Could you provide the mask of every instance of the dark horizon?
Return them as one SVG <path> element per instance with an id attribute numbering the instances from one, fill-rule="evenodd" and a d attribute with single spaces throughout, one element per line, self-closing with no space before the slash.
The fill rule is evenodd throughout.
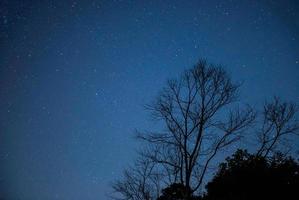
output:
<path id="1" fill-rule="evenodd" d="M 189 69 L 202 57 L 212 63 L 220 64 L 229 72 L 233 80 L 242 84 L 240 91 L 240 102 L 260 108 L 265 101 L 275 95 L 287 101 L 299 103 L 299 4 L 296 0 L 280 1 L 226 1 L 162 1 L 158 2 L 140 1 L 50 1 L 43 2 L 37 1 L 5 0 L 0 2 L 0 99 L 0 192 L 0 198 L 29 200 L 46 199 L 80 200 L 106 199 L 111 190 L 110 183 L 121 176 L 123 169 L 135 160 L 139 145 L 134 138 L 134 129 L 147 130 L 157 126 L 143 106 L 154 99 L 169 78 L 178 77 L 185 69 Z"/>

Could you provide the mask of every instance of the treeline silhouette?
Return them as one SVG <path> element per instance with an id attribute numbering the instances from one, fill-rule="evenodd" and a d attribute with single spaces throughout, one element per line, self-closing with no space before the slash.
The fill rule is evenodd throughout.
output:
<path id="1" fill-rule="evenodd" d="M 239 94 L 240 84 L 233 81 L 223 67 L 201 60 L 192 68 L 183 72 L 179 78 L 169 80 L 166 85 L 152 103 L 146 106 L 154 119 L 163 123 L 162 130 L 137 131 L 136 138 L 143 143 L 136 160 L 131 166 L 124 170 L 123 177 L 112 184 L 114 193 L 111 198 L 129 200 L 189 200 L 202 199 L 207 200 L 276 199 L 295 199 L 291 196 L 297 197 L 296 188 L 298 188 L 298 164 L 295 160 L 288 156 L 292 148 L 294 136 L 298 136 L 299 124 L 297 118 L 298 108 L 295 103 L 284 101 L 277 97 L 267 100 L 261 109 L 242 104 L 239 100 Z M 220 162 L 226 152 L 235 152 L 232 156 L 227 158 L 225 162 L 221 164 L 215 175 L 209 183 L 205 184 L 207 175 L 213 172 L 211 167 Z M 253 139 L 256 144 L 250 147 L 253 153 L 249 153 L 245 150 L 238 150 L 237 141 Z"/>
<path id="2" fill-rule="evenodd" d="M 244 150 L 237 150 L 232 156 L 227 158 L 225 162 L 221 163 L 216 174 L 210 182 L 206 186 L 206 193 L 200 196 L 193 195 L 190 190 L 184 185 L 179 183 L 175 183 L 164 189 L 163 188 L 162 194 L 157 200 L 238 200 L 267 199 L 298 199 L 299 189 L 299 164 L 292 157 L 288 157 L 280 153 L 275 153 L 272 157 L 266 158 L 256 154 L 251 154 Z"/>

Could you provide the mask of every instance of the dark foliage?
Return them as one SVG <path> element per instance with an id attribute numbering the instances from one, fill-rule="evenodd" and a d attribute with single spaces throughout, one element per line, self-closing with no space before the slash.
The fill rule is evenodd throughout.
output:
<path id="1" fill-rule="evenodd" d="M 192 195 L 192 191 L 188 188 L 182 184 L 180 183 L 174 183 L 168 187 L 164 189 L 163 188 L 162 195 L 156 200 L 199 200 L 202 198 L 195 196 Z"/>
<path id="2" fill-rule="evenodd" d="M 288 158 L 278 153 L 274 155 L 270 158 L 266 158 L 258 155 L 253 155 L 243 150 L 239 150 L 231 157 L 226 159 L 225 163 L 220 164 L 219 171 L 210 183 L 206 186 L 207 190 L 207 195 L 203 198 L 206 200 L 231 200 L 268 199 L 298 199 L 299 195 L 299 164 L 293 159 L 289 157 Z"/>

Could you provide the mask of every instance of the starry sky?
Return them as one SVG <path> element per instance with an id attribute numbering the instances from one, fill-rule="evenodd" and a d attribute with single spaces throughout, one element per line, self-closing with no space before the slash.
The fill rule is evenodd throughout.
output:
<path id="1" fill-rule="evenodd" d="M 0 5 L 0 199 L 11 200 L 82 200 L 108 199 L 110 192 L 110 183 L 119 177 L 124 167 L 134 160 L 138 146 L 133 136 L 135 129 L 147 130 L 155 126 L 144 106 L 152 101 L 169 78 L 177 77 L 184 69 L 192 67 L 199 58 L 205 58 L 210 62 L 223 65 L 235 81 L 244 82 L 241 91 L 241 102 L 259 106 L 266 98 L 277 95 L 286 100 L 299 103 L 299 1 L 239 1 L 235 0 L 221 1 L 177 1 L 173 0 L 157 1 L 74 1 L 55 0 L 51 1 L 9 0 L 1 0 Z"/>

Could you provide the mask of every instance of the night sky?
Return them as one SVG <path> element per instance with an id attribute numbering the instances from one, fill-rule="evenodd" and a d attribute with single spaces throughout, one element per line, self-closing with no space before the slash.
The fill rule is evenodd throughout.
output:
<path id="1" fill-rule="evenodd" d="M 86 1 L 30 1 L 0 0 L 0 6 L 0 197 L 9 200 L 51 200 L 55 199 L 68 200 L 106 200 L 110 190 L 110 183 L 121 175 L 123 168 L 134 160 L 138 144 L 133 138 L 135 129 L 147 130 L 155 126 L 144 106 L 152 101 L 169 78 L 177 77 L 183 70 L 191 67 L 201 58 L 205 58 L 210 62 L 223 65 L 235 81 L 243 82 L 240 101 L 254 105 L 259 105 L 273 95 L 299 103 L 299 3 L 295 1 L 210 1 Z"/>

